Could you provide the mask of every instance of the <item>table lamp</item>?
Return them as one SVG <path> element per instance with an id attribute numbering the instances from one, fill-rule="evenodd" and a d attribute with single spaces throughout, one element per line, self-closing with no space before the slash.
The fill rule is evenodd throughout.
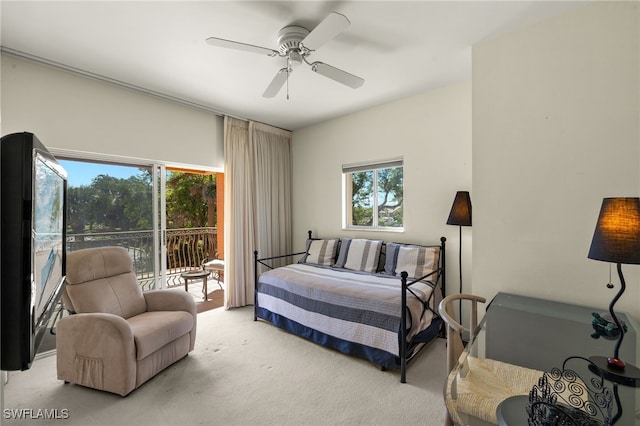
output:
<path id="1" fill-rule="evenodd" d="M 624 329 L 614 311 L 614 306 L 626 289 L 626 285 L 622 271 L 621 264 L 640 264 L 640 198 L 605 198 L 603 201 L 590 248 L 588 258 L 617 264 L 617 269 L 621 285 L 620 289 L 609 304 L 609 312 L 619 331 L 619 336 L 616 343 L 613 356 L 609 357 L 594 356 L 589 359 L 602 370 L 606 378 L 614 382 L 630 386 L 640 386 L 640 369 L 623 361 L 619 356 L 619 350 L 625 334 Z"/>
<path id="2" fill-rule="evenodd" d="M 459 292 L 462 293 L 462 226 L 472 226 L 472 207 L 469 192 L 467 191 L 457 191 L 447 222 L 448 225 L 459 225 L 459 269 L 460 277 Z M 459 302 L 459 316 L 460 322 L 462 322 L 461 303 L 461 299 Z"/>

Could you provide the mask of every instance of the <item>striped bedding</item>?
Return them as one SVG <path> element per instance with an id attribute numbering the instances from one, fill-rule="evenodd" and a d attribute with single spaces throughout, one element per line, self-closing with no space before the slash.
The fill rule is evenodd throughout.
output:
<path id="1" fill-rule="evenodd" d="M 400 323 L 401 283 L 400 278 L 381 274 L 373 274 L 308 264 L 293 264 L 267 271 L 261 274 L 258 281 L 256 315 L 280 327 L 321 344 L 335 348 L 343 352 L 362 356 L 386 368 L 398 368 Z M 407 303 L 410 313 L 407 317 L 408 340 L 429 327 L 434 316 L 432 309 L 426 309 L 422 301 L 429 301 L 433 290 L 430 284 L 420 282 L 410 286 L 414 294 L 407 292 Z"/>

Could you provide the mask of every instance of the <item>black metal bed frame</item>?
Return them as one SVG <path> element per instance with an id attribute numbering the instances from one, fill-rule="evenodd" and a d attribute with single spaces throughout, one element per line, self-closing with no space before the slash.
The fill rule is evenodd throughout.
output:
<path id="1" fill-rule="evenodd" d="M 407 301 L 407 291 L 412 292 L 411 286 L 416 283 L 427 279 L 435 274 L 436 279 L 432 281 L 434 289 L 440 284 L 441 298 L 446 297 L 446 256 L 445 251 L 446 237 L 440 237 L 440 251 L 438 268 L 434 271 L 422 277 L 408 281 L 408 273 L 404 270 L 400 275 L 402 289 L 401 296 L 401 325 L 399 345 L 400 355 L 401 383 L 406 383 L 406 369 L 409 361 L 423 349 L 426 343 L 417 343 L 407 342 L 407 331 L 406 327 L 407 315 L 406 303 Z M 254 321 L 257 321 L 258 295 L 258 266 L 262 265 L 271 270 L 275 267 L 265 262 L 272 260 L 304 255 L 306 251 L 296 253 L 280 255 L 262 258 L 258 259 L 258 250 L 254 251 Z M 444 327 L 442 324 L 438 334 L 443 338 Z M 439 318 L 439 314 L 435 305 L 434 318 Z M 312 240 L 312 231 L 308 230 L 308 238 Z M 432 294 L 426 303 L 430 303 L 434 296 L 432 291 Z M 412 351 L 408 354 L 409 348 Z"/>

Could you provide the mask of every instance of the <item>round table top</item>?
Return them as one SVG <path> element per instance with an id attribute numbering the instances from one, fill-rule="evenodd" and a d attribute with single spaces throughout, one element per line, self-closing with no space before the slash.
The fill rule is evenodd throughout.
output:
<path id="1" fill-rule="evenodd" d="M 194 278 L 198 278 L 208 276 L 210 273 L 210 271 L 202 270 L 198 270 L 194 271 L 188 271 L 181 273 L 181 277 Z"/>
<path id="2" fill-rule="evenodd" d="M 499 426 L 528 426 L 528 416 L 526 408 L 529 403 L 529 395 L 518 395 L 507 398 L 498 405 L 496 412 Z"/>

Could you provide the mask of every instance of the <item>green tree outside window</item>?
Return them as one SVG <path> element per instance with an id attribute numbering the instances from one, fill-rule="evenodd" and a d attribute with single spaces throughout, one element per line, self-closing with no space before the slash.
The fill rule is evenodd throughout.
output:
<path id="1" fill-rule="evenodd" d="M 398 160 L 394 160 L 391 167 L 380 167 L 361 165 L 343 167 L 345 182 L 345 186 L 347 190 L 346 211 L 346 227 L 380 229 L 390 228 L 399 229 L 403 227 L 403 168 L 402 163 L 398 164 Z"/>

